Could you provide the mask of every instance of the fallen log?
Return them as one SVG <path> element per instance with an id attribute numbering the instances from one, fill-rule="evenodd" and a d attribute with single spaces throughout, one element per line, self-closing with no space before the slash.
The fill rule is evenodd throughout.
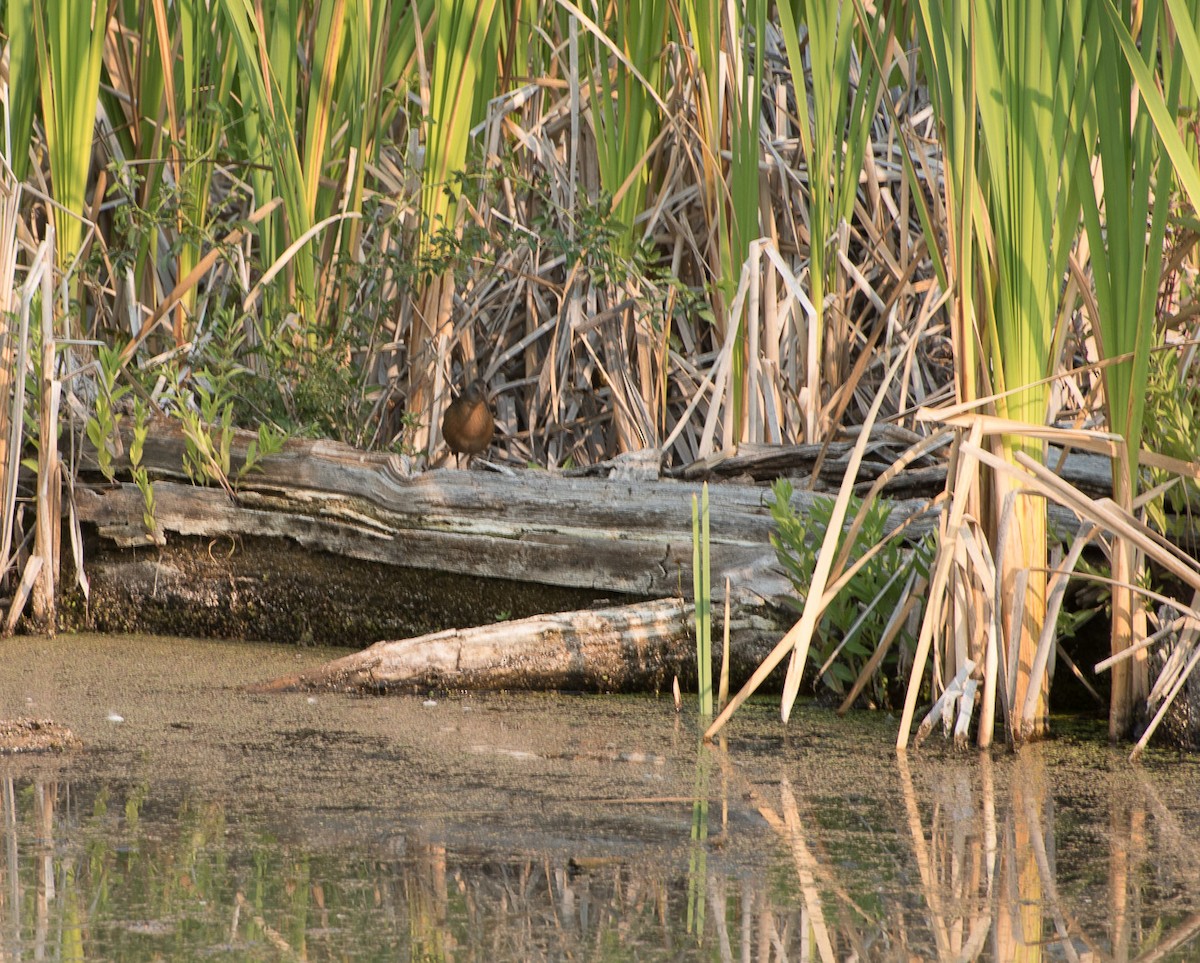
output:
<path id="1" fill-rule="evenodd" d="M 364 452 L 333 442 L 289 441 L 282 453 L 263 459 L 260 469 L 235 479 L 236 501 L 216 487 L 197 487 L 180 479 L 185 440 L 177 424 L 157 422 L 142 456 L 154 479 L 158 535 L 263 537 L 287 540 L 309 550 L 393 566 L 647 598 L 672 597 L 691 584 L 691 502 L 700 484 L 638 477 L 576 478 L 538 470 L 412 472 L 401 457 Z M 770 490 L 756 485 L 724 484 L 710 487 L 713 585 L 729 577 L 736 592 L 774 598 L 791 590 L 777 566 L 771 542 Z M 152 542 L 142 523 L 142 496 L 133 484 L 106 484 L 76 488 L 75 503 L 80 520 L 94 526 L 100 537 L 122 548 L 147 547 Z M 893 502 L 888 531 L 926 509 L 925 500 Z M 804 513 L 818 494 L 798 490 L 791 502 Z M 911 526 L 910 538 L 929 531 L 937 520 L 934 513 Z M 233 444 L 234 459 L 242 458 L 251 433 L 239 432 Z"/>
<path id="2" fill-rule="evenodd" d="M 249 687 L 255 693 L 323 689 L 375 692 L 420 689 L 482 689 L 539 688 L 593 691 L 659 691 L 676 676 L 689 683 L 695 676 L 693 605 L 674 598 L 612 607 L 564 612 L 464 629 L 437 632 L 411 639 L 379 642 L 366 649 L 300 674 L 286 676 Z M 760 642 L 753 656 L 760 659 L 778 636 L 778 626 L 759 612 L 741 605 L 731 619 L 731 633 L 741 638 L 745 657 L 747 640 L 756 636 Z"/>
<path id="3" fill-rule="evenodd" d="M 251 434 L 238 432 L 232 440 L 232 497 L 220 488 L 192 485 L 181 471 L 186 441 L 175 421 L 156 422 L 141 458 L 154 480 L 156 527 L 146 533 L 142 495 L 132 483 L 76 483 L 70 508 L 86 529 L 91 598 L 74 610 L 100 630 L 146 631 L 354 646 L 385 640 L 405 654 L 403 659 L 370 649 L 357 668 L 339 661 L 331 677 L 366 685 L 444 686 L 620 688 L 660 686 L 667 665 L 687 676 L 694 658 L 673 628 L 638 611 L 644 601 L 691 594 L 691 504 L 699 483 L 657 479 L 658 454 L 648 451 L 613 460 L 605 477 L 568 477 L 545 471 L 412 471 L 406 459 L 329 442 L 294 440 L 251 472 L 239 472 Z M 710 488 L 712 591 L 719 600 L 728 577 L 734 609 L 731 627 L 732 675 L 744 678 L 789 625 L 778 604 L 791 590 L 771 547 L 770 490 L 758 485 L 725 483 Z M 892 502 L 887 530 L 908 522 L 905 537 L 918 537 L 937 523 L 924 500 Z M 815 493 L 796 491 L 792 503 L 801 513 L 810 510 Z M 633 607 L 597 621 L 595 603 Z M 549 611 L 567 614 L 519 621 Z M 536 674 L 534 653 L 546 663 Z"/>
<path id="4" fill-rule="evenodd" d="M 449 630 L 400 641 L 384 641 L 304 673 L 287 676 L 251 687 L 252 691 L 263 692 L 321 689 L 384 691 L 400 688 L 504 689 L 540 687 L 606 691 L 662 688 L 687 660 L 690 652 L 690 606 L 679 600 L 660 600 L 632 605 L 558 613 L 461 630 Z"/>
<path id="5" fill-rule="evenodd" d="M 670 477 L 699 481 L 738 478 L 750 478 L 757 482 L 770 482 L 779 477 L 798 479 L 797 487 L 814 487 L 820 490 L 836 490 L 844 477 L 854 445 L 854 438 L 822 444 L 774 445 L 740 444 L 669 472 Z M 1046 463 L 1070 484 L 1095 497 L 1112 497 L 1112 466 L 1109 458 L 1085 452 L 1064 452 L 1062 448 L 1052 445 L 1048 447 Z M 876 425 L 857 469 L 856 493 L 864 494 L 878 477 L 889 470 L 904 451 L 919 440 L 919 435 L 895 425 Z M 947 465 L 941 450 L 920 457 L 884 485 L 880 494 L 891 499 L 930 498 L 945 490 Z M 808 485 L 814 474 L 818 477 L 816 486 Z M 576 472 L 587 473 L 590 469 L 582 468 Z"/>
<path id="6" fill-rule="evenodd" d="M 156 422 L 141 459 L 154 481 L 156 525 L 147 533 L 142 492 L 128 481 L 114 484 L 83 476 L 71 492 L 72 521 L 88 526 L 92 596 L 74 611 L 94 627 L 354 645 L 390 639 L 303 676 L 265 684 L 266 691 L 281 687 L 398 688 L 546 687 L 603 690 L 661 687 L 676 671 L 687 679 L 694 671 L 688 606 L 674 597 L 691 584 L 691 501 L 701 487 L 692 479 L 725 474 L 763 479 L 785 474 L 841 475 L 848 445 L 729 449 L 679 472 L 686 480 L 659 480 L 657 451 L 634 453 L 588 469 L 589 478 L 542 471 L 414 471 L 402 456 L 363 452 L 332 442 L 293 440 L 250 472 L 240 472 L 252 434 L 235 432 L 226 489 L 184 482 L 183 457 L 188 444 L 177 422 Z M 791 590 L 771 547 L 770 492 L 760 485 L 726 483 L 710 489 L 713 590 L 717 597 L 728 578 L 735 609 L 730 626 L 734 680 L 748 675 L 787 626 L 774 607 Z M 886 532 L 905 524 L 908 540 L 928 533 L 938 521 L 925 498 L 891 502 Z M 877 477 L 911 439 L 883 429 L 860 469 L 860 486 Z M 941 490 L 943 465 L 927 457 L 896 488 L 911 492 L 932 479 Z M 1105 462 L 1066 459 L 1066 467 L 1103 489 Z M 1050 505 L 1051 522 L 1070 532 L 1077 522 L 1069 511 Z M 804 514 L 820 494 L 799 490 L 792 505 Z M 608 609 L 583 608 L 598 598 L 638 600 Z M 493 590 L 464 595 L 459 586 L 486 584 Z M 550 608 L 568 609 L 560 615 L 533 615 Z"/>

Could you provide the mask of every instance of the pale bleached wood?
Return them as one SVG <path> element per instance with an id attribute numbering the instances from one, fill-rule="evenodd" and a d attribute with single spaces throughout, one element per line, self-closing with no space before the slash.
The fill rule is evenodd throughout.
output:
<path id="1" fill-rule="evenodd" d="M 742 443 L 672 471 L 672 476 L 695 481 L 746 477 L 765 483 L 782 476 L 807 479 L 820 463 L 819 489 L 827 490 L 839 486 L 848 466 L 853 441 L 838 441 L 822 444 L 768 445 Z M 1091 495 L 1106 496 L 1112 492 L 1112 472 L 1110 459 L 1088 452 L 1073 451 L 1064 454 L 1061 448 L 1050 446 L 1046 463 L 1068 482 Z M 900 454 L 921 436 L 893 425 L 873 426 L 870 442 L 857 472 L 858 487 L 863 488 L 889 468 Z M 944 490 L 946 465 L 943 453 L 935 452 L 924 456 L 900 473 L 885 487 L 883 494 L 893 498 L 930 497 Z"/>
<path id="2" fill-rule="evenodd" d="M 239 535 L 285 538 L 307 549 L 396 566 L 650 598 L 674 596 L 691 583 L 691 501 L 701 485 L 690 482 L 620 477 L 568 477 L 535 469 L 510 472 L 436 470 L 409 474 L 406 461 L 399 456 L 361 451 L 335 442 L 296 440 L 236 481 L 236 503 L 218 488 L 198 487 L 183 479 L 181 468 L 185 444 L 177 423 L 164 419 L 154 424 L 142 458 L 154 478 L 160 533 L 198 536 Z M 771 548 L 770 490 L 755 484 L 718 484 L 710 487 L 713 582 L 718 586 L 728 576 L 735 596 L 776 599 L 791 592 Z M 76 486 L 78 517 L 105 538 L 122 547 L 146 546 L 141 495 L 132 483 Z M 917 539 L 934 528 L 936 513 L 924 514 L 925 499 L 892 501 L 887 532 L 916 516 L 905 537 Z M 817 494 L 798 490 L 791 504 L 806 514 Z M 241 462 L 250 433 L 238 432 L 233 448 L 235 466 Z M 1074 515 L 1052 506 L 1049 513 L 1057 524 L 1075 524 Z"/>
<path id="3" fill-rule="evenodd" d="M 449 630 L 406 640 L 382 642 L 309 671 L 253 686 L 253 691 L 270 692 L 323 689 L 374 691 L 401 688 L 501 689 L 506 688 L 563 688 L 596 691 L 662 689 L 692 658 L 692 606 L 679 600 L 666 599 L 623 606 L 560 613 L 462 630 Z"/>
<path id="4" fill-rule="evenodd" d="M 153 474 L 160 532 L 199 536 L 248 535 L 287 538 L 306 548 L 392 565 L 646 597 L 670 597 L 691 583 L 691 501 L 700 484 L 666 480 L 567 477 L 534 469 L 509 473 L 439 470 L 407 474 L 403 458 L 359 451 L 333 442 L 294 441 L 237 481 L 237 503 L 216 488 L 201 488 L 180 479 L 184 444 L 182 434 L 173 422 L 156 422 L 142 458 Z M 726 484 L 710 487 L 713 581 L 718 585 L 729 576 L 735 595 L 780 596 L 791 590 L 778 569 L 771 544 L 770 491 L 760 486 Z M 125 548 L 146 544 L 140 492 L 128 484 L 77 488 L 79 519 L 94 524 L 100 535 Z M 923 501 L 896 502 L 889 528 L 921 510 Z M 810 508 L 814 494 L 798 491 L 792 500 L 802 512 Z M 249 435 L 240 432 L 234 450 L 236 464 Z M 932 521 L 915 526 L 914 533 L 931 529 Z"/>
<path id="5" fill-rule="evenodd" d="M 325 677 L 358 686 L 423 685 L 503 687 L 654 688 L 676 671 L 690 672 L 693 659 L 680 593 L 691 584 L 691 499 L 701 490 L 698 483 L 655 479 L 614 466 L 614 477 L 569 477 L 542 471 L 410 471 L 403 457 L 359 451 L 334 442 L 291 441 L 257 471 L 234 476 L 236 501 L 219 488 L 194 486 L 181 475 L 184 439 L 175 422 L 155 423 L 142 458 L 155 479 L 158 533 L 167 543 L 156 564 L 169 564 L 172 538 L 242 536 L 285 540 L 306 550 L 412 569 L 660 600 L 599 613 L 588 610 L 383 643 L 329 666 Z M 729 579 L 735 603 L 730 635 L 736 676 L 743 676 L 763 658 L 785 627 L 768 607 L 793 590 L 777 566 L 771 544 L 770 490 L 757 485 L 719 484 L 710 487 L 713 585 Z M 104 539 L 123 547 L 149 545 L 142 521 L 142 497 L 133 484 L 76 485 L 76 512 Z M 924 500 L 894 502 L 888 530 L 918 514 L 906 537 L 916 537 L 932 528 L 937 515 L 921 516 Z M 810 510 L 814 494 L 797 491 L 792 503 L 801 513 Z M 249 435 L 239 432 L 233 446 L 235 467 L 240 464 Z M 170 579 L 155 570 L 145 592 L 160 592 Z M 231 606 L 239 594 L 213 583 L 209 589 Z"/>

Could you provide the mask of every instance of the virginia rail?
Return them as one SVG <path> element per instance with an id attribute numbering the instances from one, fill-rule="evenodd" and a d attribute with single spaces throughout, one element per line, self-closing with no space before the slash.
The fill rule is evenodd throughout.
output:
<path id="1" fill-rule="evenodd" d="M 481 381 L 476 380 L 471 382 L 445 410 L 441 426 L 442 434 L 449 448 L 456 456 L 464 454 L 468 456 L 468 465 L 472 456 L 482 453 L 490 446 L 494 432 L 494 420 L 488 404 L 484 387 Z"/>

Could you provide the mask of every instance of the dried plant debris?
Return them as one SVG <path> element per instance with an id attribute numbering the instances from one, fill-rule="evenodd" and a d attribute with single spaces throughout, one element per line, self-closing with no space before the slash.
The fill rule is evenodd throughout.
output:
<path id="1" fill-rule="evenodd" d="M 60 752 L 79 747 L 80 743 L 68 727 L 46 719 L 17 719 L 15 720 L 0 720 L 0 755 L 34 752 Z"/>

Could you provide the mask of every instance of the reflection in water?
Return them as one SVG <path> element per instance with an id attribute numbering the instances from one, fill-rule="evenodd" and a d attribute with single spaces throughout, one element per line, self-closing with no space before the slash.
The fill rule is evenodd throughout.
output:
<path id="1" fill-rule="evenodd" d="M 2 778 L 4 853 L 0 883 L 0 960 L 403 959 L 474 961 L 588 959 L 1125 961 L 1198 957 L 1200 846 L 1144 770 L 1130 769 L 1090 798 L 1055 797 L 1041 749 L 1032 746 L 1015 758 L 900 759 L 877 766 L 876 777 L 852 792 L 786 770 L 773 779 L 743 774 L 735 752 L 700 745 L 695 762 L 695 798 L 649 797 L 608 803 L 633 821 L 674 813 L 681 838 L 640 857 L 599 838 L 585 855 L 523 836 L 524 855 L 491 853 L 442 834 L 407 830 L 368 844 L 347 825 L 332 842 L 306 843 L 303 829 L 241 820 L 232 803 L 155 793 L 155 787 Z M 737 843 L 752 836 L 756 857 L 748 859 Z"/>
<path id="2" fill-rule="evenodd" d="M 704 933 L 706 894 L 708 879 L 707 856 L 707 842 L 709 834 L 709 816 L 712 751 L 710 746 L 700 741 L 697 751 L 695 785 L 693 793 L 691 839 L 689 851 L 688 884 L 688 903 L 686 931 L 690 936 Z"/>

